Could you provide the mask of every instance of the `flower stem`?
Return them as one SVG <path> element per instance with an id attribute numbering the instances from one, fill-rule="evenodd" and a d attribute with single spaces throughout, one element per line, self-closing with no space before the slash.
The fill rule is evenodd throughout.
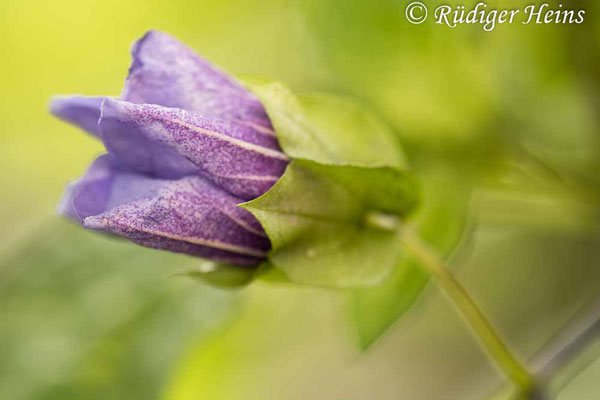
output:
<path id="1" fill-rule="evenodd" d="M 463 286 L 458 281 L 448 268 L 442 258 L 410 228 L 404 227 L 401 236 L 401 242 L 421 261 L 420 265 L 435 277 L 447 295 L 462 314 L 482 344 L 488 351 L 500 370 L 516 385 L 526 394 L 534 390 L 534 379 L 522 362 L 518 360 Z"/>

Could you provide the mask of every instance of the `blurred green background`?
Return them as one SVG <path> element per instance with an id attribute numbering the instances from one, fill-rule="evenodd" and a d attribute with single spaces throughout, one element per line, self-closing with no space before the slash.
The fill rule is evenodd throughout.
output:
<path id="1" fill-rule="evenodd" d="M 442 202 L 458 191 L 469 216 L 466 232 L 451 259 L 461 280 L 523 357 L 532 358 L 584 305 L 600 295 L 600 7 L 594 1 L 563 2 L 588 11 L 584 25 L 501 26 L 489 34 L 474 25 L 451 29 L 430 23 L 411 25 L 404 19 L 405 0 L 252 0 L 176 1 L 140 0 L 69 1 L 5 0 L 0 4 L 0 153 L 2 206 L 0 210 L 0 399 L 163 399 L 168 400 L 215 399 L 403 399 L 430 400 L 479 399 L 494 395 L 503 385 L 503 378 L 488 361 L 457 314 L 435 285 L 429 286 L 412 310 L 366 353 L 359 351 L 346 297 L 343 293 L 258 283 L 239 291 L 220 290 L 174 275 L 198 264 L 198 260 L 137 247 L 88 233 L 54 216 L 54 209 L 66 181 L 76 178 L 103 148 L 99 142 L 49 116 L 46 109 L 50 95 L 68 93 L 119 95 L 127 72 L 130 44 L 150 28 L 168 31 L 232 73 L 280 79 L 299 91 L 323 90 L 353 96 L 379 114 L 392 126 L 418 174 L 433 186 Z M 595 345 L 585 353 L 576 372 L 558 394 L 560 400 L 597 399 L 600 395 L 600 363 Z M 523 7 L 523 1 L 488 1 L 490 7 Z"/>

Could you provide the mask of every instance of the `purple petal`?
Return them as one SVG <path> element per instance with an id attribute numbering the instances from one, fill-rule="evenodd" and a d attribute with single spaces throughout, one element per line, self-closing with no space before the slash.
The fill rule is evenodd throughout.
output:
<path id="1" fill-rule="evenodd" d="M 99 135 L 97 124 L 100 117 L 100 112 L 101 104 L 105 97 L 66 96 L 56 96 L 51 99 L 50 110 L 53 115 L 63 120 L 71 123 L 81 128 L 92 135 L 98 137 Z"/>
<path id="2" fill-rule="evenodd" d="M 213 182 L 236 196 L 246 200 L 258 197 L 269 189 L 284 172 L 288 159 L 282 152 L 256 144 L 256 137 L 251 137 L 246 130 L 234 122 L 222 120 L 210 120 L 182 110 L 146 104 L 141 105 L 108 99 L 102 105 L 102 114 L 99 124 L 102 139 L 108 151 L 122 164 L 138 172 L 164 178 L 175 178 L 195 174 L 202 174 Z"/>
<path id="3" fill-rule="evenodd" d="M 85 217 L 102 213 L 106 208 L 111 188 L 113 176 L 119 169 L 114 159 L 109 155 L 101 155 L 93 162 L 81 179 L 68 185 L 58 208 L 59 213 L 80 222 L 82 222 Z"/>
<path id="4" fill-rule="evenodd" d="M 184 253 L 209 259 L 241 265 L 253 265 L 259 262 L 270 248 L 270 244 L 257 220 L 248 212 L 235 205 L 242 201 L 222 191 L 199 176 L 191 176 L 176 180 L 157 179 L 125 171 L 118 166 L 109 154 L 98 158 L 89 168 L 82 179 L 71 186 L 71 190 L 66 193 L 63 210 L 70 216 L 77 215 L 82 222 L 84 227 L 123 236 L 136 243 L 148 247 Z"/>
<path id="5" fill-rule="evenodd" d="M 136 42 L 132 48 L 133 61 L 122 97 L 123 100 L 135 103 L 147 103 L 179 108 L 205 115 L 212 115 L 224 118 L 237 120 L 252 126 L 265 133 L 273 133 L 272 126 L 260 100 L 230 76 L 201 57 L 191 49 L 170 35 L 157 31 L 148 31 L 146 35 Z"/>

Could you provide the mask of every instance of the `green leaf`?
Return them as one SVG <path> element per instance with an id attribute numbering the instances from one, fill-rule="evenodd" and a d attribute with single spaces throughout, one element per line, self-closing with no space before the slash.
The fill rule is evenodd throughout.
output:
<path id="1" fill-rule="evenodd" d="M 243 267 L 227 264 L 207 261 L 201 264 L 195 269 L 178 274 L 180 276 L 186 276 L 200 281 L 209 285 L 224 289 L 229 288 L 237 288 L 244 287 L 253 280 L 258 269 L 254 268 Z"/>
<path id="2" fill-rule="evenodd" d="M 416 206 L 418 198 L 418 187 L 413 177 L 407 172 L 395 168 L 383 167 L 367 168 L 363 167 L 326 165 L 307 160 L 295 160 L 288 167 L 284 175 L 268 193 L 241 206 L 257 216 L 274 246 L 268 259 L 276 267 L 282 270 L 291 282 L 324 287 L 359 287 L 379 284 L 389 274 L 399 255 L 398 234 L 394 226 L 389 227 L 377 219 L 393 223 L 397 219 L 405 217 Z"/>
<path id="3" fill-rule="evenodd" d="M 281 284 L 290 282 L 286 275 L 280 269 L 276 268 L 266 260 L 255 267 L 242 267 L 234 265 L 208 261 L 202 264 L 195 269 L 177 274 L 175 276 L 185 276 L 202 282 L 211 286 L 223 289 L 237 289 L 245 287 L 255 279 L 259 279 L 264 282 Z"/>
<path id="4" fill-rule="evenodd" d="M 327 164 L 365 166 L 386 166 L 405 167 L 405 158 L 394 136 L 386 125 L 361 105 L 350 99 L 327 94 L 315 94 L 296 96 L 284 85 L 280 83 L 255 84 L 249 85 L 263 103 L 274 126 L 282 149 L 292 158 L 307 159 Z"/>
<path id="5" fill-rule="evenodd" d="M 255 276 L 255 278 L 267 283 L 282 284 L 291 284 L 291 282 L 285 273 L 280 269 L 274 266 L 267 260 L 262 263 L 257 270 Z"/>
<path id="6" fill-rule="evenodd" d="M 413 178 L 402 170 L 406 164 L 404 155 L 389 128 L 361 105 L 347 98 L 325 94 L 295 95 L 283 84 L 255 80 L 246 82 L 262 101 L 276 130 L 280 144 L 286 153 L 297 160 L 288 167 L 286 173 L 269 193 L 245 205 L 261 222 L 274 245 L 269 260 L 274 266 L 273 271 L 281 271 L 284 278 L 292 282 L 329 287 L 360 287 L 378 284 L 387 276 L 397 260 L 399 252 L 394 218 L 406 216 L 417 203 L 417 188 Z"/>
<path id="7" fill-rule="evenodd" d="M 364 288 L 353 290 L 351 296 L 352 308 L 358 332 L 360 346 L 364 349 L 369 347 L 407 311 L 418 297 L 430 277 L 411 256 L 405 255 L 399 259 L 390 276 L 383 284 L 374 288 Z M 467 218 L 467 210 L 469 193 L 460 177 L 441 170 L 437 170 L 427 174 L 424 178 L 424 204 L 416 217 L 416 227 L 422 237 L 443 254 L 447 255 L 456 245 L 464 229 Z"/>

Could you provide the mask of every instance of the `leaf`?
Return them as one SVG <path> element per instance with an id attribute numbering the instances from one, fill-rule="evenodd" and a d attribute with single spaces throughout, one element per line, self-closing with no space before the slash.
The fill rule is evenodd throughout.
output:
<path id="1" fill-rule="evenodd" d="M 282 270 L 275 267 L 267 260 L 262 263 L 258 268 L 255 275 L 255 278 L 267 283 L 282 284 L 290 284 L 291 282 L 287 276 Z"/>
<path id="2" fill-rule="evenodd" d="M 243 287 L 252 281 L 259 267 L 255 268 L 242 267 L 228 264 L 211 262 L 205 262 L 196 269 L 181 273 L 176 275 L 182 276 L 186 276 L 216 287 L 225 289 L 228 288 L 238 288 Z"/>
<path id="3" fill-rule="evenodd" d="M 394 136 L 386 125 L 361 105 L 348 98 L 326 94 L 315 94 L 296 96 L 282 83 L 270 83 L 262 84 L 254 83 L 251 88 L 261 100 L 276 130 L 281 147 L 291 157 L 311 160 L 327 164 L 365 166 L 385 166 L 406 167 L 405 157 Z"/>
<path id="4" fill-rule="evenodd" d="M 392 222 L 405 216 L 416 206 L 418 199 L 418 187 L 415 180 L 408 172 L 388 167 L 367 168 L 363 167 L 326 165 L 307 160 L 295 160 L 288 167 L 284 175 L 268 193 L 242 206 L 258 218 L 272 242 L 273 249 L 269 257 L 270 262 L 285 273 L 291 282 L 316 286 L 342 288 L 375 285 L 381 282 L 389 273 L 396 261 L 400 250 L 396 229 L 387 229 L 385 225 L 369 222 L 369 217 L 374 215 L 385 218 Z"/>
<path id="5" fill-rule="evenodd" d="M 283 84 L 255 80 L 246 82 L 262 101 L 274 126 L 283 150 L 294 159 L 302 159 L 289 166 L 284 176 L 272 190 L 262 197 L 245 205 L 261 222 L 274 246 L 269 260 L 290 282 L 329 287 L 353 287 L 378 284 L 389 273 L 399 254 L 395 230 L 377 228 L 365 222 L 370 214 L 381 213 L 403 218 L 417 203 L 417 186 L 404 170 L 406 164 L 404 155 L 387 125 L 357 103 L 347 98 L 325 94 L 295 95 Z"/>
<path id="6" fill-rule="evenodd" d="M 358 332 L 360 346 L 364 349 L 369 347 L 407 311 L 418 297 L 430 277 L 411 256 L 407 255 L 399 259 L 388 279 L 378 287 L 352 290 L 351 298 L 353 313 Z M 465 189 L 462 180 L 454 174 L 438 170 L 428 173 L 424 178 L 424 200 L 423 207 L 416 216 L 416 226 L 422 237 L 443 254 L 447 255 L 454 248 L 462 234 L 467 218 L 468 199 L 470 191 Z"/>

